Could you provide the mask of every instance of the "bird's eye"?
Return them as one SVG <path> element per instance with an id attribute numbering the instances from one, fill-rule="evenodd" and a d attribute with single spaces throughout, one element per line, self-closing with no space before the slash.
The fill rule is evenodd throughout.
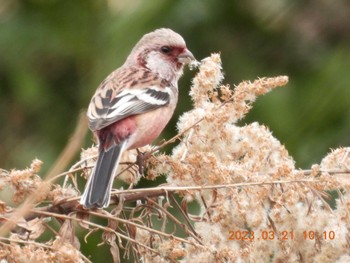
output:
<path id="1" fill-rule="evenodd" d="M 172 50 L 172 48 L 168 46 L 162 46 L 161 48 L 161 52 L 165 54 L 169 54 Z"/>

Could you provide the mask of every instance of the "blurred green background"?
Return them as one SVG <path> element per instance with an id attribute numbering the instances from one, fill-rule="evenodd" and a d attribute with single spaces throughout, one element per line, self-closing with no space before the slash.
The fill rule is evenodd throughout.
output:
<path id="1" fill-rule="evenodd" d="M 252 111 L 240 124 L 257 121 L 268 126 L 296 160 L 297 167 L 306 168 L 322 159 L 330 149 L 350 145 L 350 2 L 345 0 L 327 1 L 248 0 L 244 1 L 220 0 L 156 0 L 148 1 L 134 0 L 77 0 L 73 1 L 55 0 L 0 0 L 0 168 L 25 168 L 35 156 L 44 161 L 44 170 L 49 168 L 65 145 L 74 128 L 80 111 L 86 108 L 98 84 L 113 70 L 121 65 L 133 46 L 143 34 L 161 27 L 169 27 L 181 34 L 186 40 L 188 47 L 199 60 L 215 52 L 221 52 L 226 79 L 223 83 L 237 84 L 243 80 L 253 80 L 257 77 L 287 75 L 291 78 L 288 86 L 280 88 L 257 100 Z M 176 120 L 181 113 L 192 108 L 187 94 L 194 71 L 186 71 L 180 83 L 182 97 L 172 121 L 163 134 L 164 139 L 174 135 Z M 91 145 L 90 133 L 84 147 Z"/>
<path id="2" fill-rule="evenodd" d="M 253 110 L 241 123 L 257 121 L 270 127 L 274 134 L 287 148 L 295 159 L 298 167 L 306 168 L 321 159 L 330 149 L 350 144 L 350 118 L 350 1 L 288 1 L 276 0 L 218 1 L 214 0 L 170 1 L 159 0 L 145 1 L 81 0 L 71 1 L 49 0 L 0 0 L 0 136 L 0 167 L 7 169 L 15 167 L 24 169 L 35 156 L 44 161 L 46 169 L 56 159 L 74 128 L 79 112 L 87 106 L 92 95 L 99 83 L 114 69 L 121 65 L 133 46 L 143 34 L 160 27 L 170 27 L 184 36 L 190 49 L 199 60 L 215 52 L 221 52 L 226 79 L 224 83 L 237 84 L 243 80 L 251 80 L 264 76 L 287 75 L 291 78 L 288 86 L 278 89 L 259 99 L 255 104 Z M 182 96 L 176 114 L 163 137 L 168 138 L 173 133 L 178 114 L 192 107 L 187 95 L 191 79 L 196 73 L 187 71 L 180 84 Z M 92 142 L 87 138 L 86 147 Z"/>

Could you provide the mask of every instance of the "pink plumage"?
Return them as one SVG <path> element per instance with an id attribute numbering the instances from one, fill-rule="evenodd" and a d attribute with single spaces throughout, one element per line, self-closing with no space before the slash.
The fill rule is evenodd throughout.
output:
<path id="1" fill-rule="evenodd" d="M 96 132 L 99 143 L 99 154 L 97 162 L 92 172 L 80 202 L 86 208 L 95 208 L 108 207 L 114 175 L 117 169 L 120 157 L 124 150 L 138 148 L 150 143 L 157 138 L 172 116 L 177 103 L 178 95 L 178 87 L 177 83 L 183 72 L 183 66 L 195 58 L 187 48 L 184 40 L 180 35 L 169 29 L 159 29 L 143 36 L 133 49 L 123 65 L 111 73 L 101 84 L 97 89 L 90 103 L 87 114 L 89 121 L 89 126 L 92 131 Z"/>

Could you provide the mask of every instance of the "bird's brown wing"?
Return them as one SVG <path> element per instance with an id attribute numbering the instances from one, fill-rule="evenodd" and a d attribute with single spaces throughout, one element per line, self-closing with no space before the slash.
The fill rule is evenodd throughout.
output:
<path id="1" fill-rule="evenodd" d="M 113 123 L 129 116 L 139 114 L 150 111 L 169 104 L 172 93 L 174 90 L 170 83 L 161 78 L 157 75 L 145 69 L 124 69 L 122 68 L 115 71 L 107 77 L 105 81 L 101 83 L 91 101 L 88 110 L 87 115 L 89 119 L 89 128 L 94 131 L 99 130 Z"/>

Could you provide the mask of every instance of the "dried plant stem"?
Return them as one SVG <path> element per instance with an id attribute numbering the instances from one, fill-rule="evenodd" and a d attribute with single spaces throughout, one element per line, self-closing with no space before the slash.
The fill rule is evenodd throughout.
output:
<path id="1" fill-rule="evenodd" d="M 123 198 L 123 202 L 131 202 L 139 200 L 144 200 L 155 197 L 172 195 L 173 193 L 186 192 L 191 190 L 193 191 L 214 190 L 222 188 L 230 188 L 245 187 L 266 185 L 279 184 L 290 184 L 301 183 L 307 186 L 323 182 L 319 179 L 311 178 L 309 179 L 285 180 L 280 180 L 260 182 L 252 182 L 229 184 L 219 185 L 197 186 L 175 187 L 160 186 L 152 188 L 136 189 L 116 190 L 112 192 L 112 196 L 111 205 L 115 205 L 120 203 L 119 199 Z M 93 211 L 81 210 L 81 207 L 78 202 L 79 197 L 63 200 L 59 203 L 38 208 L 32 208 L 25 217 L 26 221 L 31 220 L 45 213 L 51 213 L 55 215 L 63 214 L 67 214 L 78 211 L 85 212 L 95 215 Z M 346 170 L 342 171 L 321 171 L 324 173 L 329 173 L 333 175 L 348 173 L 350 172 Z M 13 217 L 13 216 L 10 212 L 7 218 L 9 225 Z M 306 174 L 310 173 L 310 170 L 305 170 Z"/>
<path id="2" fill-rule="evenodd" d="M 142 229 L 154 234 L 165 237 L 166 238 L 170 238 L 178 241 L 184 243 L 191 244 L 189 245 L 202 246 L 198 244 L 197 244 L 185 239 L 178 237 L 174 236 L 174 235 L 163 232 L 157 230 L 143 225 L 137 224 L 129 220 L 124 219 L 115 217 L 108 215 L 95 212 L 91 211 L 87 212 L 91 215 L 115 221 Z M 157 203 L 152 203 L 152 205 L 155 205 Z"/>
<path id="3" fill-rule="evenodd" d="M 182 223 L 170 213 L 166 210 L 159 206 L 157 203 L 150 199 L 148 199 L 148 203 L 149 202 L 153 205 L 157 207 L 159 208 L 157 209 L 162 209 L 163 214 L 164 213 L 170 218 L 177 224 L 179 225 L 185 230 L 186 234 L 190 235 L 191 236 L 202 246 L 203 244 L 199 237 L 193 232 L 189 231 L 188 226 Z M 194 245 L 192 242 L 187 242 L 189 241 L 183 243 L 188 243 Z M 173 236 L 172 234 L 171 236 Z M 204 246 L 203 247 L 204 249 Z"/>
<path id="4" fill-rule="evenodd" d="M 175 197 L 173 196 L 175 195 L 170 195 L 170 197 L 177 207 L 178 209 L 181 213 L 186 221 L 186 222 L 188 226 L 191 230 L 192 234 L 193 232 L 196 237 L 200 237 L 199 236 L 196 232 L 192 225 L 188 216 L 181 207 L 178 203 Z"/>
<path id="5" fill-rule="evenodd" d="M 158 196 L 166 193 L 167 192 L 177 192 L 195 190 L 210 190 L 224 188 L 243 187 L 256 186 L 276 184 L 280 184 L 301 183 L 320 183 L 323 181 L 316 179 L 298 179 L 296 180 L 278 180 L 274 181 L 252 182 L 241 183 L 229 184 L 216 185 L 200 186 L 193 186 L 173 187 L 169 187 L 163 186 L 151 188 L 139 189 L 129 189 L 125 190 L 117 191 L 116 190 L 111 193 L 114 195 L 132 193 L 136 193 L 140 194 L 149 192 L 154 194 L 154 196 Z M 127 196 L 124 197 L 128 200 Z M 345 172 L 340 172 L 343 173 Z"/>
<path id="6" fill-rule="evenodd" d="M 159 252 L 121 233 L 114 230 L 114 229 L 107 227 L 85 220 L 80 219 L 73 216 L 60 214 L 44 211 L 38 211 L 32 210 L 32 212 L 47 216 L 68 220 L 72 220 L 78 222 L 80 222 L 95 228 L 98 229 L 115 234 L 118 237 L 142 247 L 155 254 L 160 256 Z M 97 216 L 108 219 L 113 220 L 119 221 L 119 222 L 135 226 L 156 234 L 165 236 L 166 237 L 175 239 L 181 242 L 187 243 L 193 245 L 193 242 L 164 233 L 132 222 L 127 220 L 106 215 L 101 213 L 97 213 L 92 211 L 88 211 L 89 214 Z"/>

